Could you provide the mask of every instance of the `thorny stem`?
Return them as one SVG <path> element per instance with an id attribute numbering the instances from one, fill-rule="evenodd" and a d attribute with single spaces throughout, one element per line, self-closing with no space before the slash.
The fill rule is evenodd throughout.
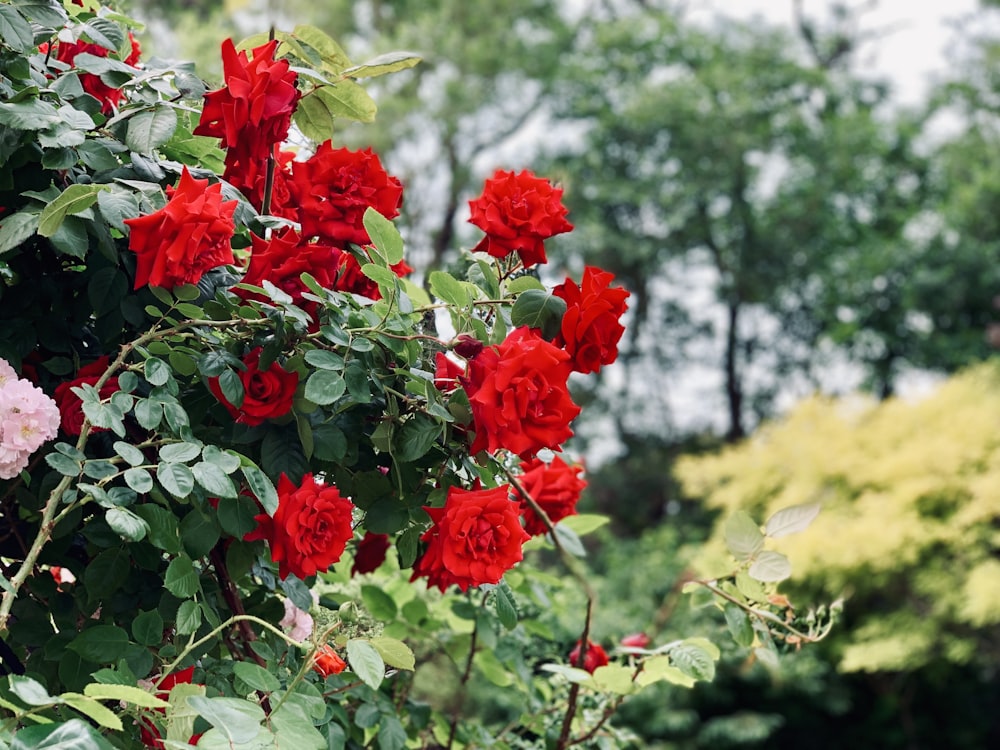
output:
<path id="1" fill-rule="evenodd" d="M 567 702 L 567 706 L 562 725 L 559 739 L 556 746 L 557 750 L 563 750 L 572 744 L 570 737 L 573 720 L 575 716 L 581 684 L 575 681 L 571 686 Z M 591 622 L 593 600 L 588 598 L 585 622 L 580 641 L 580 650 L 578 660 L 570 666 L 583 667 L 589 643 L 589 634 Z"/>
<path id="2" fill-rule="evenodd" d="M 237 589 L 229 573 L 222 551 L 218 545 L 210 551 L 210 558 L 220 584 L 223 596 L 234 615 L 246 615 L 245 611 Z M 239 621 L 239 630 L 242 643 L 242 650 L 245 655 L 256 662 L 259 666 L 266 667 L 266 661 L 252 649 L 251 644 L 257 637 L 248 621 Z"/>

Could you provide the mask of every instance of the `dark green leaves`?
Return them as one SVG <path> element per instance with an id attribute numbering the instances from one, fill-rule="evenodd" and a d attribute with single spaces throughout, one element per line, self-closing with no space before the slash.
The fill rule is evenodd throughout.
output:
<path id="1" fill-rule="evenodd" d="M 0 42 L 18 52 L 27 53 L 34 48 L 33 32 L 29 23 L 14 7 L 5 4 L 0 6 Z"/>
<path id="2" fill-rule="evenodd" d="M 134 151 L 141 153 L 150 153 L 158 147 L 166 143 L 172 136 L 177 125 L 177 117 L 173 108 L 163 105 L 140 113 L 131 117 L 128 121 L 128 125 L 125 137 L 126 144 Z"/>
<path id="3" fill-rule="evenodd" d="M 513 307 L 511 315 L 511 322 L 515 327 L 524 326 L 540 329 L 544 338 L 551 339 L 558 334 L 562 318 L 566 310 L 566 302 L 548 291 L 533 289 L 527 289 L 519 296 Z"/>

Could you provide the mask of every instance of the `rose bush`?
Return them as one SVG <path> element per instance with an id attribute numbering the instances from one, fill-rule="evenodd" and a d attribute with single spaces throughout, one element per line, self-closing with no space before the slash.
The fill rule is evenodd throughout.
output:
<path id="1" fill-rule="evenodd" d="M 697 638 L 608 654 L 589 637 L 593 603 L 578 535 L 599 527 L 601 519 L 575 513 L 582 470 L 546 453 L 562 450 L 580 409 L 571 398 L 569 377 L 613 362 L 628 294 L 595 268 L 553 292 L 535 276 L 548 238 L 570 229 L 560 189 L 529 171 L 497 173 L 470 207 L 484 242 L 461 254 L 454 273 L 433 272 L 421 287 L 412 281 L 396 225 L 404 188 L 371 151 L 337 148 L 330 137 L 344 118 L 370 120 L 376 105 L 358 81 L 411 68 L 417 58 L 397 53 L 357 65 L 321 30 L 304 26 L 222 46 L 226 84 L 211 92 L 186 66 L 136 59 L 129 19 L 91 1 L 0 3 L 0 408 L 0 550 L 0 748 L 322 748 L 468 746 L 566 748 L 595 736 L 618 737 L 609 720 L 623 697 L 657 681 L 709 679 L 718 651 Z M 421 683 L 422 668 L 453 671 L 452 698 L 478 678 L 518 694 L 524 716 L 489 724 Z M 759 649 L 773 649 L 769 628 L 786 621 L 728 581 L 712 588 L 759 628 Z M 565 581 L 523 562 L 538 547 L 550 549 L 569 573 Z M 570 643 L 589 644 L 582 671 L 571 665 Z M 57 54 L 71 44 L 97 45 L 102 53 Z M 740 560 L 740 572 L 757 563 L 758 548 Z"/>

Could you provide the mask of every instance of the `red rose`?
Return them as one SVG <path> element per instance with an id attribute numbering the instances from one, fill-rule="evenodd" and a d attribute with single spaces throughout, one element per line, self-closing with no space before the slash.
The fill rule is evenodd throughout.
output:
<path id="1" fill-rule="evenodd" d="M 651 640 L 647 634 L 640 632 L 625 636 L 620 641 L 620 645 L 624 647 L 644 649 L 650 644 Z"/>
<path id="2" fill-rule="evenodd" d="M 238 407 L 232 405 L 223 394 L 218 377 L 209 378 L 208 382 L 210 390 L 238 423 L 254 426 L 262 424 L 265 420 L 282 417 L 291 410 L 294 396 L 298 383 L 298 373 L 285 371 L 277 362 L 272 362 L 267 370 L 259 370 L 259 364 L 262 348 L 258 346 L 242 360 L 247 369 L 237 372 L 244 389 L 243 403 Z"/>
<path id="3" fill-rule="evenodd" d="M 225 87 L 205 94 L 205 104 L 194 134 L 220 138 L 222 147 L 227 149 L 225 179 L 249 195 L 264 172 L 267 160 L 273 149 L 287 137 L 293 112 L 302 93 L 296 88 L 297 76 L 287 60 L 273 60 L 278 41 L 272 40 L 252 50 L 252 61 L 246 51 L 237 52 L 231 38 L 221 43 Z"/>
<path id="4" fill-rule="evenodd" d="M 317 236 L 334 243 L 368 244 L 370 239 L 363 225 L 363 216 L 367 208 L 372 207 L 389 220 L 396 217 L 402 202 L 403 187 L 399 181 L 385 172 L 379 159 L 370 149 L 355 152 L 345 148 L 334 149 L 329 141 L 325 141 L 306 162 L 292 162 L 292 179 L 288 186 L 292 200 L 297 207 L 303 235 L 308 237 Z"/>
<path id="5" fill-rule="evenodd" d="M 427 543 L 426 553 L 415 563 L 411 580 L 426 576 L 428 587 L 435 585 L 443 592 L 454 583 L 464 592 L 471 586 L 498 583 L 505 572 L 523 559 L 522 544 L 530 538 L 520 525 L 517 503 L 510 501 L 508 485 L 493 489 L 468 491 L 455 487 L 450 488 L 443 508 L 424 508 L 434 523 L 420 538 Z"/>
<path id="6" fill-rule="evenodd" d="M 95 385 L 101 376 L 107 369 L 109 362 L 109 356 L 104 356 L 80 369 L 75 379 L 59 383 L 54 392 L 54 399 L 57 404 L 61 418 L 61 426 L 64 432 L 70 435 L 80 436 L 85 415 L 82 406 L 82 400 L 70 389 L 84 384 Z M 101 388 L 99 393 L 102 400 L 109 398 L 114 393 L 119 390 L 118 377 L 111 377 Z M 92 432 L 106 431 L 106 428 L 92 427 Z"/>
<path id="7" fill-rule="evenodd" d="M 81 72 L 79 76 L 80 83 L 86 93 L 100 101 L 103 114 L 110 115 L 121 100 L 123 93 L 121 89 L 111 87 L 104 83 L 99 76 L 91 73 Z M 99 45 L 80 41 L 72 42 L 58 41 L 55 50 L 57 60 L 72 67 L 76 57 L 84 53 L 103 58 L 108 56 L 109 50 Z M 140 44 L 129 31 L 130 50 L 128 56 L 123 60 L 126 64 L 134 66 L 138 63 L 141 53 Z M 46 53 L 48 45 L 41 45 L 39 50 Z"/>
<path id="8" fill-rule="evenodd" d="M 349 499 L 341 497 L 337 488 L 316 481 L 311 473 L 304 475 L 301 486 L 297 487 L 282 473 L 277 489 L 280 502 L 273 518 L 263 514 L 257 515 L 258 529 L 245 536 L 246 540 L 264 539 L 269 543 L 272 559 L 279 564 L 279 576 L 283 581 L 290 573 L 303 580 L 319 572 L 325 571 L 339 560 L 353 534 L 352 521 L 353 505 Z"/>
<path id="9" fill-rule="evenodd" d="M 567 308 L 562 320 L 560 331 L 553 343 L 568 352 L 572 358 L 574 371 L 582 373 L 596 372 L 604 365 L 614 362 L 618 354 L 617 345 L 624 331 L 620 319 L 627 308 L 625 301 L 629 294 L 625 289 L 608 287 L 614 278 L 613 274 L 587 265 L 579 288 L 570 278 L 553 289 L 553 294 L 567 302 Z"/>
<path id="10" fill-rule="evenodd" d="M 436 388 L 441 391 L 447 393 L 456 390 L 459 385 L 459 378 L 465 374 L 466 369 L 451 359 L 443 352 L 437 352 L 435 355 L 435 368 L 434 383 Z"/>
<path id="11" fill-rule="evenodd" d="M 235 263 L 230 243 L 234 231 L 233 215 L 238 201 L 222 201 L 221 183 L 208 184 L 208 179 L 194 179 L 185 166 L 176 189 L 166 188 L 169 200 L 165 207 L 147 216 L 124 220 L 130 228 L 129 248 L 137 254 L 135 289 L 148 285 L 170 289 L 180 285 L 197 283 L 205 272 L 221 265 Z"/>
<path id="12" fill-rule="evenodd" d="M 569 656 L 571 666 L 583 669 L 592 674 L 598 667 L 609 665 L 609 658 L 607 654 L 601 646 L 592 642 L 588 638 L 585 653 L 581 654 L 582 648 L 582 641 L 577 641 Z"/>
<path id="13" fill-rule="evenodd" d="M 548 466 L 537 458 L 522 462 L 521 467 L 524 473 L 519 477 L 520 484 L 528 494 L 542 509 L 553 524 L 568 516 L 576 514 L 576 506 L 582 490 L 588 484 L 578 476 L 583 470 L 583 466 L 567 464 L 557 455 Z M 522 497 L 520 499 L 521 513 L 525 521 L 526 531 L 533 536 L 541 535 L 548 531 L 542 520 Z"/>
<path id="14" fill-rule="evenodd" d="M 536 331 L 522 326 L 514 330 L 499 346 L 486 347 L 470 361 L 468 374 L 459 379 L 468 395 L 475 425 L 475 438 L 471 448 L 472 454 L 484 449 L 491 452 L 504 448 L 526 460 L 543 448 L 558 450 L 560 445 L 573 434 L 569 424 L 581 410 L 571 399 L 567 385 L 570 370 L 569 355 L 541 338 Z"/>
<path id="15" fill-rule="evenodd" d="M 573 226 L 564 218 L 568 212 L 561 202 L 562 189 L 553 187 L 551 183 L 527 170 L 517 173 L 497 170 L 491 179 L 486 179 L 482 196 L 470 202 L 471 216 L 469 221 L 487 234 L 473 250 L 484 251 L 497 258 L 504 258 L 516 251 L 526 268 L 547 261 L 543 241 L 548 238 L 572 230 Z"/>
<path id="16" fill-rule="evenodd" d="M 328 645 L 323 645 L 318 650 L 314 658 L 313 669 L 325 678 L 331 675 L 339 674 L 345 670 L 347 666 L 346 662 Z"/>
<path id="17" fill-rule="evenodd" d="M 295 304 L 314 317 L 319 303 L 302 298 L 308 289 L 301 279 L 301 273 L 308 272 L 324 288 L 334 288 L 337 272 L 344 252 L 338 248 L 323 244 L 306 242 L 294 229 L 286 228 L 267 240 L 252 234 L 252 252 L 248 268 L 242 282 L 262 287 L 264 280 L 268 281 L 291 296 Z M 268 301 L 267 297 L 247 290 L 233 289 L 234 293 L 241 298 Z"/>
<path id="18" fill-rule="evenodd" d="M 388 535 L 367 532 L 358 545 L 351 570 L 351 575 L 370 573 L 377 569 L 385 560 L 388 549 L 390 545 Z"/>

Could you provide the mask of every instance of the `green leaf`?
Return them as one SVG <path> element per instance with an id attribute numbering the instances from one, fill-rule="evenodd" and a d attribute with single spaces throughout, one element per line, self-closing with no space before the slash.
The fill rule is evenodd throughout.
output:
<path id="1" fill-rule="evenodd" d="M 163 642 L 164 621 L 158 610 L 154 609 L 147 611 L 140 611 L 131 624 L 132 634 L 138 644 L 152 646 L 158 645 Z"/>
<path id="2" fill-rule="evenodd" d="M 235 675 L 252 689 L 270 693 L 281 688 L 281 682 L 272 674 L 266 669 L 254 663 L 243 661 L 236 661 L 233 666 Z"/>
<path id="3" fill-rule="evenodd" d="M 299 100 L 292 118 L 295 124 L 307 138 L 316 142 L 321 142 L 330 138 L 334 130 L 334 117 L 326 102 L 315 96 L 307 96 Z"/>
<path id="4" fill-rule="evenodd" d="M 736 573 L 735 581 L 738 591 L 748 599 L 755 602 L 762 603 L 767 601 L 767 594 L 760 582 L 751 577 L 746 571 L 741 570 Z"/>
<path id="5" fill-rule="evenodd" d="M 620 665 L 603 665 L 595 669 L 592 676 L 595 688 L 603 692 L 607 692 L 619 695 L 627 695 L 636 691 L 636 686 L 633 682 L 632 677 L 634 672 L 632 668 Z"/>
<path id="6" fill-rule="evenodd" d="M 175 596 L 182 599 L 190 597 L 199 590 L 200 584 L 197 572 L 194 567 L 192 560 L 185 555 L 181 554 L 170 562 L 166 571 L 164 579 L 164 587 Z"/>
<path id="7" fill-rule="evenodd" d="M 39 216 L 38 233 L 42 236 L 51 238 L 61 226 L 68 215 L 76 214 L 90 207 L 96 202 L 101 191 L 108 189 L 106 185 L 90 184 L 75 184 L 69 186 L 53 201 L 44 208 Z"/>
<path id="8" fill-rule="evenodd" d="M 15 130 L 28 130 L 32 131 L 43 130 L 62 120 L 56 108 L 47 102 L 37 99 L 30 99 L 25 101 L 13 102 L 0 102 L 0 124 L 6 125 Z"/>
<path id="9" fill-rule="evenodd" d="M 347 80 L 341 80 L 331 85 L 319 87 L 314 91 L 313 96 L 320 98 L 326 105 L 333 117 L 340 117 L 367 123 L 374 121 L 377 111 L 377 105 L 365 89 L 353 81 Z"/>
<path id="10" fill-rule="evenodd" d="M 23 16 L 14 8 L 8 5 L 0 5 L 0 40 L 7 46 L 22 54 L 34 50 L 34 37 L 31 26 Z"/>
<path id="11" fill-rule="evenodd" d="M 125 137 L 125 141 L 130 149 L 139 153 L 148 154 L 158 147 L 169 141 L 177 126 L 177 114 L 170 106 L 157 106 L 152 109 L 140 113 L 131 117 L 128 121 L 128 125 Z"/>
<path id="12" fill-rule="evenodd" d="M 144 362 L 144 377 L 151 385 L 158 386 L 162 386 L 169 382 L 172 378 L 172 373 L 169 364 L 163 360 L 155 357 L 151 357 Z"/>
<path id="13" fill-rule="evenodd" d="M 214 727 L 221 732 L 234 747 L 248 746 L 261 731 L 260 723 L 267 717 L 261 707 L 248 701 L 236 698 L 223 697 L 211 698 L 196 695 L 188 697 L 187 703 Z"/>
<path id="14" fill-rule="evenodd" d="M 20 246 L 37 232 L 39 221 L 39 214 L 34 212 L 22 211 L 3 218 L 0 222 L 0 256 Z"/>
<path id="15" fill-rule="evenodd" d="M 385 673 L 385 664 L 377 649 L 368 640 L 356 639 L 351 639 L 347 641 L 346 650 L 350 667 L 359 678 L 372 689 L 377 690 L 383 681 Z"/>
<path id="16" fill-rule="evenodd" d="M 403 642 L 393 638 L 385 637 L 375 637 L 370 640 L 371 645 L 378 651 L 386 665 L 399 669 L 411 671 L 415 670 L 415 657 L 411 649 Z"/>
<path id="17" fill-rule="evenodd" d="M 123 726 L 119 717 L 112 711 L 96 700 L 80 694 L 71 692 L 61 694 L 63 702 L 92 719 L 100 725 L 106 728 L 122 732 Z"/>
<path id="18" fill-rule="evenodd" d="M 202 454 L 202 444 L 195 442 L 178 442 L 176 443 L 169 443 L 160 447 L 158 453 L 162 462 L 185 462 L 193 460 Z"/>
<path id="19" fill-rule="evenodd" d="M 513 592 L 508 584 L 502 578 L 494 591 L 494 601 L 498 617 L 502 625 L 508 630 L 512 630 L 517 626 L 518 618 L 518 613 L 515 598 Z"/>
<path id="20" fill-rule="evenodd" d="M 238 493 L 231 479 L 219 466 L 204 460 L 194 465 L 191 469 L 197 483 L 207 491 L 211 496 L 222 498 L 236 498 Z"/>
<path id="21" fill-rule="evenodd" d="M 21 701 L 30 706 L 38 706 L 58 703 L 58 699 L 50 695 L 44 686 L 31 677 L 15 675 L 8 675 L 9 683 L 11 690 Z"/>
<path id="22" fill-rule="evenodd" d="M 414 67 L 423 60 L 420 56 L 412 52 L 399 51 L 382 54 L 358 65 L 347 68 L 340 73 L 343 77 L 360 78 L 373 77 L 395 72 Z"/>
<path id="23" fill-rule="evenodd" d="M 686 641 L 671 649 L 670 654 L 671 661 L 685 674 L 697 680 L 710 681 L 714 678 L 715 670 L 715 663 L 710 653 L 699 644 Z"/>
<path id="24" fill-rule="evenodd" d="M 429 418 L 418 415 L 414 415 L 404 423 L 395 433 L 393 443 L 393 454 L 397 460 L 406 463 L 412 462 L 424 456 L 432 447 L 442 432 L 442 425 L 438 422 Z"/>
<path id="25" fill-rule="evenodd" d="M 251 491 L 269 516 L 273 516 L 278 506 L 278 496 L 275 488 L 268 476 L 253 464 L 241 467 Z"/>
<path id="26" fill-rule="evenodd" d="M 818 515 L 821 509 L 820 503 L 814 503 L 795 505 L 778 511 L 769 518 L 765 525 L 765 534 L 772 538 L 779 538 L 787 535 L 804 531 Z"/>
<path id="27" fill-rule="evenodd" d="M 493 651 L 488 649 L 478 650 L 475 656 L 475 664 L 487 680 L 498 687 L 507 687 L 513 684 L 514 680 L 510 672 L 503 664 Z"/>
<path id="28" fill-rule="evenodd" d="M 52 468 L 64 476 L 71 477 L 76 477 L 82 472 L 82 466 L 80 462 L 60 453 L 50 453 L 45 456 L 46 463 Z"/>
<path id="29" fill-rule="evenodd" d="M 371 585 L 362 585 L 361 592 L 362 601 L 366 609 L 378 620 L 387 622 L 395 619 L 397 614 L 397 606 L 393 598 L 379 587 Z"/>
<path id="30" fill-rule="evenodd" d="M 94 625 L 81 633 L 67 644 L 67 648 L 75 652 L 82 658 L 91 662 L 107 664 L 112 663 L 123 656 L 128 646 L 129 641 L 127 632 L 119 627 L 111 625 Z"/>
<path id="31" fill-rule="evenodd" d="M 318 405 L 328 405 L 334 403 L 346 392 L 347 386 L 345 379 L 340 373 L 328 370 L 318 370 L 312 373 L 306 383 L 304 394 L 306 399 Z"/>
<path id="32" fill-rule="evenodd" d="M 145 537 L 148 531 L 148 526 L 144 520 L 127 508 L 114 507 L 107 510 L 105 519 L 113 531 L 123 538 L 130 541 L 139 541 Z"/>
<path id="33" fill-rule="evenodd" d="M 369 206 L 366 210 L 363 217 L 363 224 L 380 256 L 385 260 L 388 265 L 394 265 L 402 261 L 404 252 L 402 237 L 394 224 L 375 209 Z"/>
<path id="34" fill-rule="evenodd" d="M 792 570 L 790 562 L 786 556 L 780 553 L 772 551 L 762 551 L 756 557 L 747 572 L 754 579 L 764 582 L 777 582 L 787 579 L 791 574 Z"/>
<path id="35" fill-rule="evenodd" d="M 511 322 L 515 327 L 526 326 L 533 328 L 540 329 L 544 338 L 551 339 L 558 334 L 563 316 L 566 310 L 566 302 L 549 291 L 533 289 L 528 289 L 521 293 L 515 302 L 511 312 Z"/>
<path id="36" fill-rule="evenodd" d="M 257 510 L 256 504 L 252 499 L 242 496 L 235 498 L 220 498 L 217 510 L 217 517 L 223 531 L 237 539 L 241 539 L 247 534 L 257 528 L 255 517 Z"/>
<path id="37" fill-rule="evenodd" d="M 10 743 L 10 750 L 115 750 L 114 746 L 83 720 L 74 718 L 62 723 L 43 724 L 19 730 Z"/>
<path id="38" fill-rule="evenodd" d="M 534 276 L 530 275 L 525 275 L 511 280 L 507 285 L 507 292 L 512 295 L 516 295 L 528 290 L 536 290 L 545 291 L 545 288 L 541 281 Z"/>
<path id="39" fill-rule="evenodd" d="M 268 718 L 268 725 L 273 733 L 276 746 L 280 748 L 293 748 L 297 750 L 327 750 L 328 744 L 323 735 L 314 727 L 311 719 L 300 705 L 289 702 L 285 702 L 274 712 Z M 236 664 L 247 664 L 245 661 Z"/>
<path id="40" fill-rule="evenodd" d="M 597 514 L 580 514 L 566 517 L 560 520 L 559 524 L 571 530 L 581 537 L 598 529 L 604 526 L 610 522 L 610 518 L 606 516 Z"/>
<path id="41" fill-rule="evenodd" d="M 663 655 L 649 657 L 643 661 L 643 670 L 636 679 L 636 684 L 642 687 L 661 681 L 667 682 L 685 687 L 692 687 L 697 681 L 671 664 L 669 656 Z"/>
<path id="42" fill-rule="evenodd" d="M 157 478 L 161 485 L 172 495 L 178 498 L 185 498 L 193 492 L 195 484 L 194 476 L 189 468 L 183 464 L 173 463 L 163 463 L 157 469 Z"/>
<path id="43" fill-rule="evenodd" d="M 140 468 L 130 468 L 124 472 L 124 478 L 127 485 L 141 495 L 147 493 L 154 488 L 154 483 L 150 474 L 146 469 Z"/>
<path id="44" fill-rule="evenodd" d="M 213 517 L 205 515 L 197 509 L 192 509 L 182 520 L 179 526 L 179 532 L 185 551 L 194 558 L 201 557 L 207 554 L 217 542 L 220 536 L 220 530 Z"/>
<path id="45" fill-rule="evenodd" d="M 197 631 L 201 624 L 202 620 L 202 615 L 201 606 L 195 600 L 185 600 L 179 605 L 175 620 L 177 631 L 180 635 L 188 635 Z"/>
<path id="46" fill-rule="evenodd" d="M 115 452 L 127 462 L 131 466 L 137 466 L 145 463 L 145 456 L 142 451 L 129 443 L 122 441 L 115 441 L 113 445 Z"/>
<path id="47" fill-rule="evenodd" d="M 751 646 L 754 640 L 753 628 L 748 615 L 743 609 L 733 604 L 727 604 L 725 608 L 725 617 L 730 633 L 737 644 L 743 647 L 747 647 Z"/>
<path id="48" fill-rule="evenodd" d="M 156 547 L 170 553 L 178 553 L 181 549 L 181 544 L 177 517 L 171 511 L 154 504 L 148 503 L 132 507 L 132 510 L 146 522 L 148 529 L 148 540 Z"/>
<path id="49" fill-rule="evenodd" d="M 447 303 L 461 307 L 467 306 L 472 300 L 467 287 L 448 273 L 441 271 L 433 271 L 429 276 L 430 289 L 432 294 Z"/>
<path id="50" fill-rule="evenodd" d="M 242 406 L 245 396 L 245 392 L 242 381 L 237 373 L 231 369 L 226 368 L 219 377 L 218 384 L 224 398 L 233 406 L 237 408 Z"/>
<path id="51" fill-rule="evenodd" d="M 763 547 L 765 538 L 756 522 L 744 511 L 738 510 L 727 519 L 724 526 L 724 533 L 726 544 L 733 556 L 740 560 L 748 560 L 758 553 Z"/>

